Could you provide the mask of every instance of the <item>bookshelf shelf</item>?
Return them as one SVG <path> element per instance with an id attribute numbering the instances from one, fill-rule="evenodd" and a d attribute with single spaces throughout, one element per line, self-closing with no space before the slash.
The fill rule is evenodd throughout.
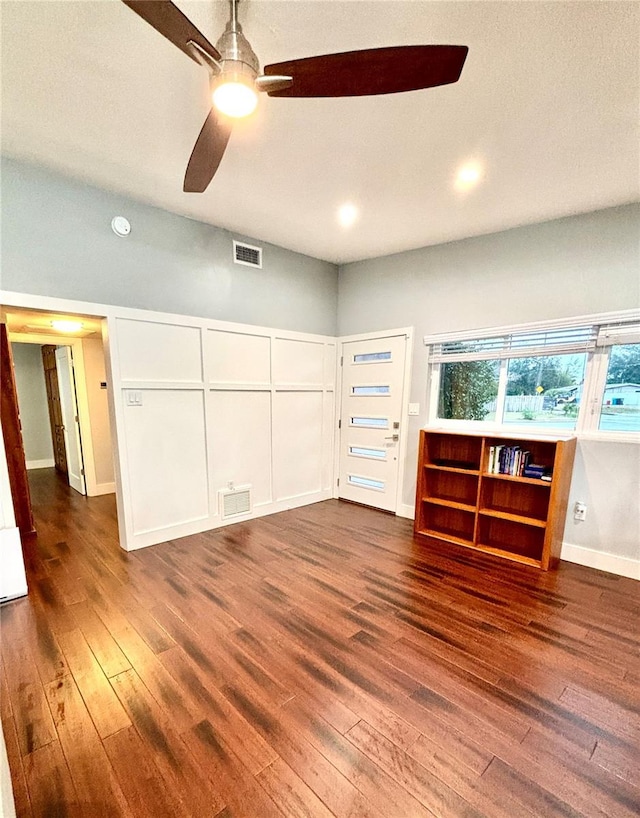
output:
<path id="1" fill-rule="evenodd" d="M 479 469 L 475 469 L 459 468 L 441 465 L 431 463 L 427 463 L 423 465 L 425 469 L 429 469 L 450 472 L 455 473 L 475 475 L 479 475 L 480 473 Z"/>
<path id="2" fill-rule="evenodd" d="M 414 531 L 417 536 L 429 537 L 460 545 L 544 570 L 554 566 L 559 558 L 576 442 L 574 437 L 545 435 L 524 437 L 505 434 L 489 435 L 438 430 L 421 430 Z M 531 462 L 542 465 L 552 476 L 551 482 L 529 477 L 489 472 L 492 451 L 498 446 L 518 448 L 530 453 Z"/>
<path id="3" fill-rule="evenodd" d="M 438 497 L 425 497 L 423 502 L 453 508 L 472 513 L 475 513 L 475 505 L 473 505 L 456 501 Z"/>
<path id="4" fill-rule="evenodd" d="M 521 476 L 515 476 L 503 474 L 487 473 L 483 473 L 483 479 L 502 480 L 527 484 L 549 489 L 551 488 L 551 482 L 538 479 Z"/>
<path id="5" fill-rule="evenodd" d="M 462 538 L 452 534 L 448 534 L 435 529 L 433 530 L 425 530 L 424 535 L 440 539 L 467 547 L 474 547 L 473 541 Z"/>
<path id="6" fill-rule="evenodd" d="M 542 528 L 546 527 L 546 520 L 542 520 L 530 517 L 524 516 L 487 508 L 478 508 L 478 513 L 482 515 L 494 517 L 526 525 L 536 526 Z"/>

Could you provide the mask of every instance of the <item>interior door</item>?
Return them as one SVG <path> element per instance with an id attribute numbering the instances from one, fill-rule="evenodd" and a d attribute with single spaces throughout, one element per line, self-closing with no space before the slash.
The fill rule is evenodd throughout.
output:
<path id="1" fill-rule="evenodd" d="M 64 426 L 62 415 L 56 358 L 55 353 L 56 349 L 55 345 L 43 345 L 42 350 L 42 355 L 51 430 L 55 464 L 57 470 L 66 475 L 67 471 L 66 449 L 64 439 Z"/>
<path id="2" fill-rule="evenodd" d="M 72 355 L 70 347 L 64 346 L 57 348 L 55 352 L 63 426 L 64 442 L 66 451 L 67 471 L 69 485 L 81 494 L 86 494 L 83 459 L 77 402 L 76 389 Z"/>
<path id="3" fill-rule="evenodd" d="M 407 336 L 403 334 L 370 340 L 343 342 L 341 347 L 342 359 L 342 383 L 340 429 L 340 460 L 338 494 L 340 498 L 395 512 L 399 469 L 399 445 L 401 433 L 404 379 Z"/>

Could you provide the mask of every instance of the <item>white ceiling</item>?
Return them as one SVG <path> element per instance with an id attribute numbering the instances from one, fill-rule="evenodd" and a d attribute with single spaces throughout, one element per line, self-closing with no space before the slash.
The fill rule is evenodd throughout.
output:
<path id="1" fill-rule="evenodd" d="M 182 180 L 187 161 L 207 111 L 207 74 L 117 0 L 13 2 L 2 1 L 2 151 L 172 211 L 333 262 L 344 262 L 462 238 L 640 199 L 638 109 L 640 4 L 636 2 L 411 2 L 381 1 L 281 2 L 242 0 L 239 19 L 262 64 L 310 55 L 388 45 L 429 43 L 466 44 L 471 49 L 459 83 L 441 88 L 383 97 L 341 100 L 261 99 L 258 113 L 235 131 L 218 173 L 205 195 L 182 193 Z M 224 26 L 228 4 L 211 0 L 179 0 L 179 5 L 213 43 Z M 484 166 L 484 181 L 472 191 L 460 193 L 452 185 L 458 167 L 471 159 Z M 347 231 L 338 225 L 335 211 L 346 200 L 360 206 L 361 219 Z"/>
<path id="2" fill-rule="evenodd" d="M 53 313 L 34 310 L 9 308 L 2 310 L 2 321 L 7 324 L 9 333 L 17 335 L 25 335 L 44 334 L 51 336 L 83 338 L 91 336 L 101 337 L 101 331 L 102 319 L 85 315 Z M 52 325 L 52 321 L 73 321 L 80 320 L 83 328 L 74 332 L 56 329 Z"/>

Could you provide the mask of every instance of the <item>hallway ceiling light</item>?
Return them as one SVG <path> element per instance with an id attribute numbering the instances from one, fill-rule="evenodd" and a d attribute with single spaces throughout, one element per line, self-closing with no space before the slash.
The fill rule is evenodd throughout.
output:
<path id="1" fill-rule="evenodd" d="M 460 191 L 466 191 L 471 189 L 477 185 L 483 176 L 483 167 L 477 162 L 469 162 L 459 168 L 456 175 L 455 184 L 456 189 Z"/>
<path id="2" fill-rule="evenodd" d="M 60 319 L 61 320 L 52 320 L 51 323 L 52 328 L 60 332 L 72 333 L 79 332 L 83 327 L 83 323 L 80 321 L 68 319 L 64 320 Z"/>
<path id="3" fill-rule="evenodd" d="M 349 228 L 355 223 L 359 215 L 358 207 L 351 203 L 345 203 L 338 209 L 338 221 L 343 228 Z"/>

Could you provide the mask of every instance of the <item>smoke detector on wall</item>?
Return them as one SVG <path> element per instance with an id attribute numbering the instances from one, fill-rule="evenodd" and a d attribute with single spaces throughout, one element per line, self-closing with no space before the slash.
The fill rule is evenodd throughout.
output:
<path id="1" fill-rule="evenodd" d="M 124 237 L 128 236 L 131 231 L 131 226 L 129 222 L 125 217 L 121 216 L 116 216 L 112 219 L 111 226 L 113 231 L 116 235 L 120 237 Z"/>

